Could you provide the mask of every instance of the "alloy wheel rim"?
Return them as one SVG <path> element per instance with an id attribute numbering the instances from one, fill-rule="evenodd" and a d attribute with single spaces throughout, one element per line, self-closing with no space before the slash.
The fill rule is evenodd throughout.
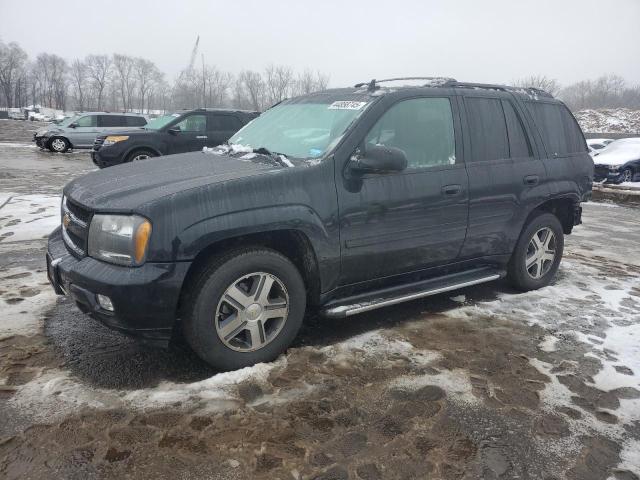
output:
<path id="1" fill-rule="evenodd" d="M 628 169 L 623 172 L 623 182 L 628 182 L 632 181 L 632 177 L 633 177 L 631 170 L 628 170 Z"/>
<path id="2" fill-rule="evenodd" d="M 57 151 L 61 151 L 63 150 L 65 146 L 65 142 L 62 140 L 58 139 L 54 139 L 52 142 L 52 147 Z"/>
<path id="3" fill-rule="evenodd" d="M 289 297 L 286 288 L 281 280 L 273 274 L 262 272 L 255 272 L 239 278 L 228 286 L 217 305 L 214 321 L 217 334 L 221 341 L 229 348 L 236 351 L 245 352 L 255 351 L 263 348 L 275 339 L 281 331 L 287 320 L 289 311 Z"/>
<path id="4" fill-rule="evenodd" d="M 528 245 L 525 262 L 525 267 L 530 277 L 537 280 L 546 275 L 551 269 L 556 257 L 556 237 L 553 231 L 548 227 L 544 227 L 535 232 Z"/>
<path id="5" fill-rule="evenodd" d="M 133 161 L 137 161 L 146 159 L 150 158 L 149 155 L 145 154 L 141 154 L 136 156 L 133 158 Z"/>

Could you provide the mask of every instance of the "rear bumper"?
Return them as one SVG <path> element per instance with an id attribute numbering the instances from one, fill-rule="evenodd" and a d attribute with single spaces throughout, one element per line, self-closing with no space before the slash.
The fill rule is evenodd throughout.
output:
<path id="1" fill-rule="evenodd" d="M 73 299 L 80 310 L 109 327 L 131 335 L 158 341 L 169 340 L 175 323 L 179 296 L 190 262 L 158 263 L 147 263 L 140 267 L 132 268 L 113 265 L 87 257 L 79 259 L 69 253 L 63 242 L 60 227 L 49 236 L 47 254 L 47 271 L 49 279 L 56 293 L 66 295 Z M 97 298 L 98 294 L 109 297 L 114 307 L 113 312 L 106 310 L 99 305 Z"/>

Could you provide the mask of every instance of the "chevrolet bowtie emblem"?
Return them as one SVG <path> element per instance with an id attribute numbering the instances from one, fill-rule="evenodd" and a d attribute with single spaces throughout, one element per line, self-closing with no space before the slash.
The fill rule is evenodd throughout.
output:
<path id="1" fill-rule="evenodd" d="M 69 214 L 68 213 L 64 213 L 66 214 L 63 216 L 62 222 L 65 228 L 67 228 L 69 225 L 71 221 L 71 218 Z"/>

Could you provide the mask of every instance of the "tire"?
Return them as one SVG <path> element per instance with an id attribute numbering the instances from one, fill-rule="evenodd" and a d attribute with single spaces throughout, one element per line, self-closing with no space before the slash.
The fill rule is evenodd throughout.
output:
<path id="1" fill-rule="evenodd" d="M 67 151 L 70 147 L 70 143 L 66 138 L 62 137 L 54 137 L 48 141 L 48 147 L 51 152 L 58 153 L 63 153 Z"/>
<path id="2" fill-rule="evenodd" d="M 634 177 L 634 173 L 632 169 L 628 168 L 624 170 L 621 174 L 619 183 L 630 182 L 632 182 Z"/>
<path id="3" fill-rule="evenodd" d="M 564 243 L 564 235 L 561 223 L 557 217 L 550 213 L 541 212 L 532 218 L 523 230 L 510 260 L 508 268 L 508 279 L 515 288 L 524 291 L 539 289 L 550 284 L 557 272 L 562 258 Z M 553 233 L 551 237 L 547 236 L 549 232 Z M 554 252 L 552 258 L 550 252 Z M 538 238 L 535 241 L 534 235 Z"/>
<path id="4" fill-rule="evenodd" d="M 259 247 L 252 247 L 231 251 L 211 260 L 191 285 L 189 293 L 184 297 L 182 322 L 185 339 L 198 356 L 214 368 L 222 370 L 234 370 L 258 363 L 271 361 L 285 351 L 297 334 L 304 316 L 306 305 L 306 289 L 300 273 L 291 261 L 276 251 Z M 264 285 L 269 285 L 269 291 L 265 290 Z"/>
<path id="5" fill-rule="evenodd" d="M 126 158 L 125 162 L 130 162 L 142 160 L 158 156 L 152 151 L 147 149 L 138 149 L 140 150 L 135 150 L 129 153 Z"/>

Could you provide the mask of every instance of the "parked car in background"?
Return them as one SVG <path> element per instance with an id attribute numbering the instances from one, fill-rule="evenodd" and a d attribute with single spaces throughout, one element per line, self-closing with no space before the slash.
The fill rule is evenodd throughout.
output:
<path id="1" fill-rule="evenodd" d="M 259 115 L 259 112 L 227 109 L 202 109 L 186 110 L 159 117 L 149 122 L 144 129 L 140 129 L 118 132 L 109 132 L 96 138 L 91 154 L 93 162 L 100 168 L 165 155 L 201 150 L 205 147 L 212 147 L 222 144 L 243 126 Z"/>
<path id="2" fill-rule="evenodd" d="M 116 133 L 122 130 L 128 130 L 134 127 L 143 127 L 148 123 L 144 115 L 124 113 L 86 112 L 64 120 L 57 125 L 53 124 L 37 130 L 34 136 L 34 142 L 42 149 L 47 148 L 54 152 L 64 152 L 70 149 L 88 149 L 92 147 L 98 134 L 108 131 Z"/>
<path id="3" fill-rule="evenodd" d="M 596 151 L 598 151 L 604 148 L 608 145 L 614 141 L 614 139 L 602 138 L 597 138 L 593 139 L 587 139 L 586 141 L 588 146 L 592 149 Z"/>
<path id="4" fill-rule="evenodd" d="M 638 138 L 629 138 L 616 140 L 611 143 L 594 158 L 595 170 L 595 181 L 611 183 L 617 184 L 625 182 L 631 182 L 640 180 L 640 137 Z"/>
<path id="5" fill-rule="evenodd" d="M 581 203 L 591 197 L 593 166 L 581 129 L 566 106 L 544 91 L 425 78 L 426 86 L 389 88 L 377 82 L 310 94 L 281 102 L 241 129 L 226 144 L 216 148 L 116 166 L 79 177 L 63 188 L 62 223 L 48 239 L 47 272 L 56 293 L 69 295 L 83 312 L 122 332 L 164 343 L 181 330 L 196 353 L 217 369 L 234 369 L 277 358 L 294 339 L 309 307 L 331 318 L 342 318 L 407 301 L 507 277 L 513 286 L 526 291 L 549 285 L 558 270 L 563 252 L 564 236 L 581 222 Z M 169 131 L 179 124 L 169 118 L 160 121 L 158 138 L 207 135 L 205 124 L 219 112 L 196 110 L 176 119 L 185 129 Z"/>

